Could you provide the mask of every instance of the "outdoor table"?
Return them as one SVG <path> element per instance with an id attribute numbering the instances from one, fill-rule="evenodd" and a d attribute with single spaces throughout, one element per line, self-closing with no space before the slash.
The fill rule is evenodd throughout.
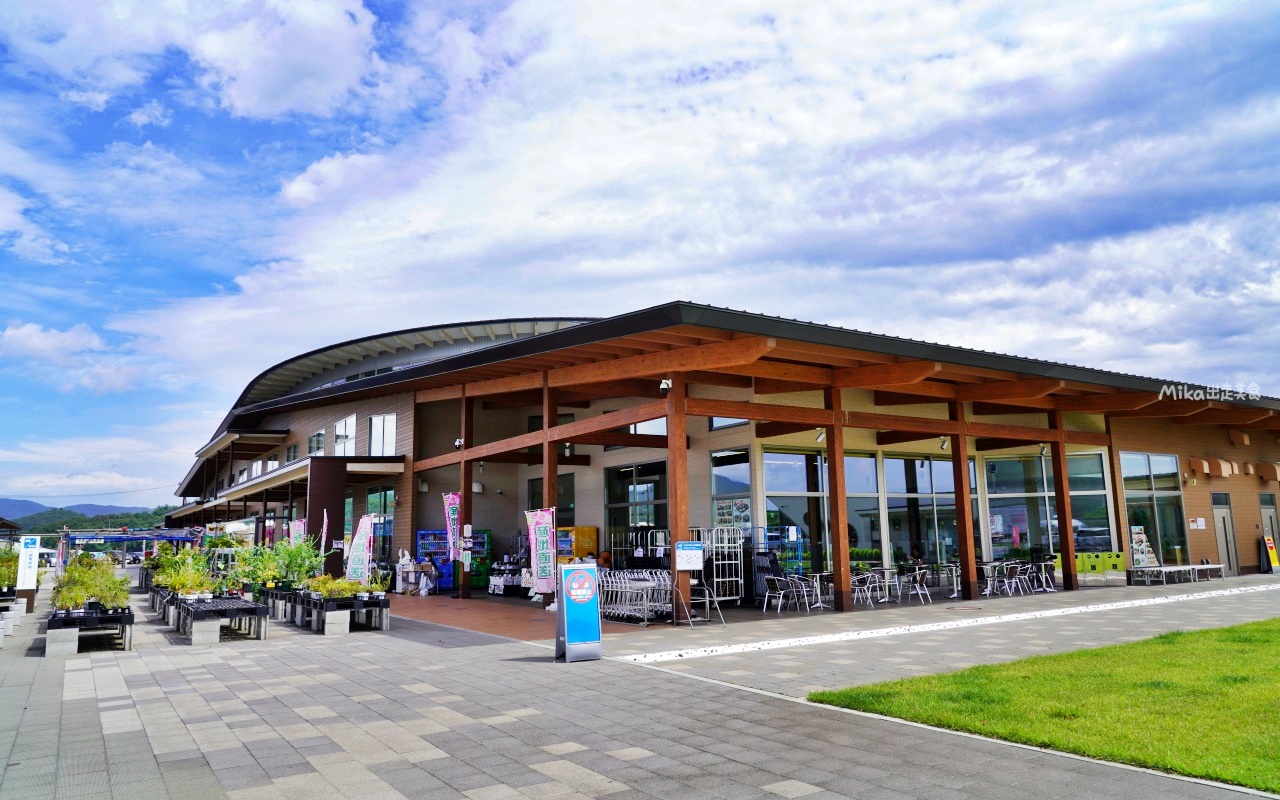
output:
<path id="1" fill-rule="evenodd" d="M 1033 575 L 1037 577 L 1038 586 L 1033 589 L 1033 591 L 1047 592 L 1056 592 L 1055 575 L 1056 564 L 1052 561 L 1035 562 L 1031 566 Z"/>
<path id="2" fill-rule="evenodd" d="M 132 650 L 132 636 L 134 617 L 133 609 L 113 609 L 109 610 L 77 613 L 54 611 L 47 621 L 45 648 L 45 656 L 74 655 L 78 650 L 78 641 L 81 634 L 101 634 L 113 631 L 120 637 L 124 650 Z"/>
<path id="3" fill-rule="evenodd" d="M 938 565 L 941 571 L 947 574 L 953 590 L 949 597 L 953 599 L 959 597 L 960 573 L 960 564 L 953 562 Z M 939 587 L 942 581 L 939 580 Z"/>
<path id="4" fill-rule="evenodd" d="M 268 637 L 267 606 L 237 598 L 216 598 L 209 600 L 182 600 L 178 606 L 178 629 L 182 634 L 190 636 L 192 645 L 218 644 L 222 624 L 229 621 L 232 627 L 253 635 L 255 639 L 264 640 Z"/>
<path id="5" fill-rule="evenodd" d="M 1178 580 L 1188 579 L 1195 581 L 1195 568 L 1190 565 L 1177 565 L 1175 566 L 1149 566 L 1133 568 L 1132 573 L 1134 579 L 1142 579 L 1149 586 L 1152 580 L 1158 578 L 1162 585 L 1166 585 L 1170 576 Z"/>
<path id="6" fill-rule="evenodd" d="M 881 578 L 880 587 L 881 597 L 879 602 L 883 603 L 892 602 L 899 602 L 889 596 L 889 585 L 892 580 L 897 586 L 897 567 L 882 567 L 873 567 L 871 571 L 882 573 Z"/>
<path id="7" fill-rule="evenodd" d="M 820 572 L 818 573 L 811 573 L 801 578 L 811 577 L 814 582 L 814 590 L 817 602 L 812 604 L 811 608 L 832 608 L 832 606 L 825 603 L 823 588 L 824 581 L 829 585 L 834 573 L 826 572 Z"/>

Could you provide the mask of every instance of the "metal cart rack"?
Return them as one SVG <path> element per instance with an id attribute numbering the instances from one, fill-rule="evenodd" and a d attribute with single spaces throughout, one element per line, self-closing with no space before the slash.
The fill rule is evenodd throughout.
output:
<path id="1" fill-rule="evenodd" d="M 691 529 L 691 539 L 702 542 L 704 547 L 704 570 L 701 579 L 710 584 L 718 601 L 734 600 L 740 604 L 745 592 L 743 561 L 743 542 L 750 537 L 743 529 L 732 527 L 718 527 L 707 529 Z M 705 566 L 711 567 L 711 574 L 706 573 Z"/>

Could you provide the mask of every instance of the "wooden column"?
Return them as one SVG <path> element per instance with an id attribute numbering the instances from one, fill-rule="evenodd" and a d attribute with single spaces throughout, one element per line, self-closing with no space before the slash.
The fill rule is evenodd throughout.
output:
<path id="1" fill-rule="evenodd" d="M 671 550 L 670 554 L 673 595 L 677 590 L 686 603 L 690 597 L 690 584 L 689 573 L 676 570 L 675 543 L 689 540 L 688 485 L 688 448 L 685 403 L 687 388 L 684 373 L 670 373 L 668 377 L 672 384 L 667 394 L 667 485 L 668 524 L 671 535 Z M 685 610 L 673 596 L 673 622 L 678 623 L 686 621 Z"/>
<path id="2" fill-rule="evenodd" d="M 978 599 L 977 556 L 973 533 L 975 528 L 972 504 L 973 488 L 970 484 L 968 438 L 964 433 L 962 424 L 960 433 L 950 435 L 950 447 L 952 456 L 955 496 L 957 540 L 960 569 L 960 595 L 965 600 Z M 965 421 L 964 403 L 959 401 L 951 401 L 948 406 L 951 420 L 961 423 Z"/>
<path id="3" fill-rule="evenodd" d="M 458 519 L 458 536 L 461 537 L 464 526 L 472 522 L 473 496 L 472 490 L 473 474 L 473 464 L 465 455 L 459 465 L 460 497 Z M 463 453 L 468 448 L 474 446 L 474 417 L 475 403 L 474 398 L 467 397 L 465 393 L 461 399 L 460 430 L 460 437 L 463 441 Z M 469 599 L 471 595 L 470 570 L 466 568 L 464 560 L 460 559 L 455 572 L 455 591 L 458 598 Z"/>
<path id="4" fill-rule="evenodd" d="M 1059 439 L 1051 442 L 1051 449 L 1054 477 L 1055 506 L 1058 523 L 1058 552 L 1061 558 L 1062 566 L 1063 588 L 1067 590 L 1074 590 L 1078 588 L 1078 578 L 1075 567 L 1074 529 L 1069 490 L 1069 478 L 1065 443 Z M 1050 427 L 1055 430 L 1063 431 L 1063 413 L 1053 411 L 1050 415 Z"/>
<path id="5" fill-rule="evenodd" d="M 341 541 L 343 536 L 346 471 L 346 460 L 319 458 L 312 458 L 309 467 L 306 502 L 307 536 L 319 547 L 323 525 L 324 513 L 327 509 L 329 524 L 325 550 L 332 553 L 324 559 L 325 573 L 339 578 L 343 573 L 343 551 L 331 548 L 335 540 Z"/>
<path id="6" fill-rule="evenodd" d="M 558 503 L 558 443 L 544 435 L 543 448 L 543 487 L 542 508 L 556 507 Z M 542 411 L 544 432 L 558 424 L 558 391 L 548 385 L 547 372 L 542 375 L 543 385 Z M 555 597 L 555 592 L 543 594 L 543 607 L 549 606 Z M 553 562 L 558 575 L 558 561 L 553 553 Z M 553 547 L 555 540 L 555 536 L 553 531 Z"/>
<path id="7" fill-rule="evenodd" d="M 1113 501 L 1115 507 L 1114 532 L 1115 548 L 1117 552 L 1127 553 L 1129 549 L 1128 542 L 1128 518 L 1123 479 L 1117 453 L 1114 448 L 1113 442 L 1112 421 L 1108 415 L 1105 421 L 1107 435 L 1109 440 L 1105 456 L 1109 469 Z M 1131 575 L 1127 569 L 1125 574 L 1130 576 L 1129 580 L 1131 584 Z"/>
<path id="8" fill-rule="evenodd" d="M 844 445 L 841 388 L 829 387 L 824 390 L 825 408 L 832 411 L 836 422 L 827 428 L 826 444 L 828 499 L 828 515 L 832 556 L 832 578 L 834 607 L 836 611 L 852 611 L 851 581 L 848 527 L 848 507 L 846 497 L 846 480 L 844 458 Z"/>

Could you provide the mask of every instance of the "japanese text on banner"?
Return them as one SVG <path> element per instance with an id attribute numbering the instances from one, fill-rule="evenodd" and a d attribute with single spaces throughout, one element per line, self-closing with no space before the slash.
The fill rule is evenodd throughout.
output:
<path id="1" fill-rule="evenodd" d="M 550 593 L 555 591 L 556 542 L 555 537 L 555 507 L 525 512 L 528 527 L 531 567 L 534 579 L 534 590 L 539 593 Z"/>

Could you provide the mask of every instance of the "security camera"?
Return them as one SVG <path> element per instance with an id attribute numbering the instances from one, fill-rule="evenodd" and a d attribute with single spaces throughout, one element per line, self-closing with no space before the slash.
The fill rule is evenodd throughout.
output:
<path id="1" fill-rule="evenodd" d="M 464 442 L 462 438 L 457 438 L 454 442 L 455 449 L 462 449 Z"/>

